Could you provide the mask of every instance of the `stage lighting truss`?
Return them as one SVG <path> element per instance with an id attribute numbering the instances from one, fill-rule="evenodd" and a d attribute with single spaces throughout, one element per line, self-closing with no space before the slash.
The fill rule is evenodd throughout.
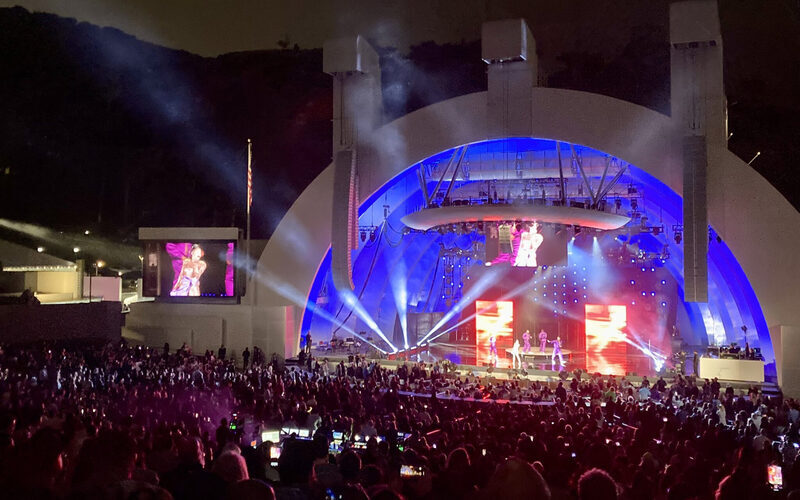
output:
<path id="1" fill-rule="evenodd" d="M 643 217 L 644 225 L 640 226 L 640 232 L 645 233 L 650 233 L 655 236 L 659 236 L 660 234 L 664 232 L 664 227 L 662 223 L 662 225 L 652 226 L 646 224 L 646 217 Z"/>
<path id="2" fill-rule="evenodd" d="M 433 162 L 419 164 L 417 175 L 427 208 L 449 206 L 516 203 L 566 205 L 571 201 L 581 202 L 589 209 L 606 211 L 610 200 L 614 200 L 616 211 L 620 211 L 622 198 L 630 199 L 632 211 L 636 212 L 638 205 L 636 198 L 643 197 L 642 186 L 622 179 L 629 166 L 620 159 L 607 155 L 591 155 L 587 157 L 585 151 L 573 144 L 555 142 L 553 147 L 564 153 L 557 158 L 541 154 L 541 151 L 518 149 L 510 155 L 488 155 L 467 145 L 454 148 L 451 153 Z M 568 150 L 563 152 L 562 146 L 567 146 Z M 571 175 L 564 175 L 568 168 Z M 552 174 L 544 177 L 544 172 Z M 429 189 L 431 183 L 436 185 Z"/>

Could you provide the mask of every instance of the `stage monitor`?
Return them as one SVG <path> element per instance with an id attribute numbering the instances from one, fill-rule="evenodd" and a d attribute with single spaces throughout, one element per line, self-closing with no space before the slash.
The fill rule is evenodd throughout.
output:
<path id="1" fill-rule="evenodd" d="M 587 371 L 591 373 L 600 373 L 604 375 L 626 375 L 628 371 L 627 354 L 627 337 L 625 332 L 627 324 L 626 306 L 620 305 L 600 305 L 586 304 L 585 310 L 586 355 Z"/>
<path id="2" fill-rule="evenodd" d="M 476 357 L 478 365 L 493 365 L 495 360 L 495 354 L 490 352 L 490 340 L 493 335 L 496 341 L 497 357 L 496 367 L 507 367 L 509 363 L 505 349 L 513 347 L 513 301 L 495 301 L 477 300 L 475 304 L 476 310 Z"/>
<path id="3" fill-rule="evenodd" d="M 514 267 L 533 268 L 544 265 L 565 265 L 567 261 L 567 251 L 568 235 L 566 230 L 563 226 L 552 224 L 526 223 L 502 223 L 495 225 L 491 224 L 486 227 L 486 261 L 493 265 L 508 264 Z"/>
<path id="4" fill-rule="evenodd" d="M 140 239 L 144 240 L 142 295 L 165 300 L 184 302 L 224 299 L 234 299 L 239 296 L 237 285 L 236 259 L 238 230 L 234 228 L 141 228 Z"/>

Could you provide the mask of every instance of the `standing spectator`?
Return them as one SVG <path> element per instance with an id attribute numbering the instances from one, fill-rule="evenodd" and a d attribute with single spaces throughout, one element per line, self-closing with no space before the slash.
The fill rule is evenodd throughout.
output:
<path id="1" fill-rule="evenodd" d="M 224 343 L 219 347 L 218 352 L 218 359 L 223 360 L 223 362 L 226 358 L 227 352 L 227 350 L 225 346 Z"/>
<path id="2" fill-rule="evenodd" d="M 248 347 L 246 347 L 242 354 L 243 362 L 243 367 L 245 370 L 248 366 L 250 359 L 250 352 Z"/>
<path id="3" fill-rule="evenodd" d="M 579 500 L 617 500 L 618 496 L 618 487 L 616 483 L 608 473 L 600 469 L 594 468 L 584 473 L 580 478 L 578 484 L 578 494 Z"/>

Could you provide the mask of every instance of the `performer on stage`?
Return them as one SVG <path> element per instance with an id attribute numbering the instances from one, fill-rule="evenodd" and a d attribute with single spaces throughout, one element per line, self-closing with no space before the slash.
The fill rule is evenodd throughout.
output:
<path id="1" fill-rule="evenodd" d="M 528 354 L 531 348 L 531 346 L 530 341 L 531 337 L 528 329 L 523 333 L 522 337 L 523 341 L 523 353 Z"/>
<path id="2" fill-rule="evenodd" d="M 546 349 L 546 345 L 548 341 L 547 339 L 548 335 L 544 330 L 541 330 L 539 334 L 538 333 L 538 337 L 540 344 L 540 351 L 541 353 L 545 353 Z"/>
<path id="3" fill-rule="evenodd" d="M 492 366 L 497 366 L 497 361 L 498 355 L 496 343 L 496 338 L 493 334 L 489 340 L 489 354 L 490 362 Z"/>
<path id="4" fill-rule="evenodd" d="M 512 358 L 512 368 L 515 369 L 522 368 L 521 358 L 519 353 L 520 349 L 520 344 L 518 339 L 515 339 L 514 345 L 511 350 Z"/>
<path id="5" fill-rule="evenodd" d="M 565 363 L 562 354 L 560 341 L 561 340 L 559 335 L 555 341 L 548 341 L 553 344 L 553 351 L 551 357 L 551 362 L 552 366 L 555 366 L 555 360 L 556 354 L 559 358 L 560 367 L 565 367 Z"/>

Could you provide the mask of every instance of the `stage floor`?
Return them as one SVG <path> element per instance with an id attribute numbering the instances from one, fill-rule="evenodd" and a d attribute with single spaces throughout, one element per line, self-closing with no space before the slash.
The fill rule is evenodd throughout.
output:
<path id="1" fill-rule="evenodd" d="M 543 368 L 531 366 L 527 369 L 527 375 L 507 368 L 494 369 L 490 374 L 487 366 L 477 366 L 460 363 L 457 368 L 456 373 L 449 376 L 460 376 L 479 377 L 486 380 L 509 380 L 514 379 L 526 384 L 534 381 L 547 383 L 554 387 L 560 379 L 558 369 L 552 369 L 549 363 L 538 365 Z M 719 380 L 723 387 L 731 386 L 737 391 L 745 391 L 754 386 L 759 388 L 766 393 L 777 394 L 779 389 L 775 384 L 768 382 L 749 382 L 730 380 Z M 419 355 L 410 356 L 407 361 L 403 359 L 378 359 L 381 365 L 388 368 L 395 368 L 407 362 L 418 362 L 423 361 L 427 363 L 437 361 L 429 353 L 424 352 Z M 643 376 L 647 376 L 652 381 L 658 377 L 651 373 L 639 373 L 625 377 L 637 386 L 641 383 Z M 333 366 L 341 360 L 347 361 L 347 355 L 336 354 L 325 356 Z M 566 369 L 571 371 L 580 367 L 568 364 Z M 672 375 L 664 379 L 671 381 Z M 570 373 L 569 379 L 573 378 Z"/>
<path id="2" fill-rule="evenodd" d="M 433 361 L 446 359 L 458 365 L 479 366 L 475 346 L 449 343 L 435 343 L 427 346 L 427 350 L 419 352 L 420 360 Z M 520 353 L 525 368 L 539 370 L 559 370 L 559 361 L 557 355 L 554 364 L 552 357 L 553 347 L 548 347 L 543 354 L 537 347 L 526 354 Z M 616 375 L 627 375 L 632 374 L 652 376 L 657 373 L 652 359 L 643 355 L 628 355 L 626 361 L 626 372 Z M 565 363 L 565 369 L 572 370 L 579 368 L 587 370 L 586 353 L 562 347 L 562 353 Z M 497 368 L 512 368 L 512 356 L 507 348 L 499 357 Z"/>

